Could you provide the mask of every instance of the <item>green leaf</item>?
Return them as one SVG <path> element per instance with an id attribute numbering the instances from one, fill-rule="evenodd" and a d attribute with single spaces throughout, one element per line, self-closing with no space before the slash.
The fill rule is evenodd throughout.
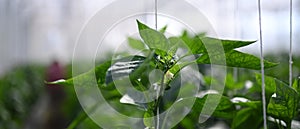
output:
<path id="1" fill-rule="evenodd" d="M 170 47 L 168 51 L 168 54 L 172 56 L 174 56 L 180 44 L 183 44 L 183 42 L 180 38 L 176 37 L 172 37 L 168 38 L 168 39 L 170 43 Z"/>
<path id="2" fill-rule="evenodd" d="M 188 47 L 189 51 L 189 54 L 200 54 L 205 52 L 205 50 L 204 52 L 205 48 L 201 40 L 199 39 L 201 38 L 195 37 L 190 37 L 188 33 L 186 32 L 188 31 L 184 31 L 183 35 L 180 37 L 186 46 L 181 46 L 184 47 Z"/>
<path id="3" fill-rule="evenodd" d="M 257 41 L 247 41 L 231 40 L 220 39 L 208 37 L 203 37 L 202 36 L 201 41 L 205 43 L 205 45 L 209 45 L 214 46 L 220 43 L 221 41 L 224 51 L 227 52 L 236 48 L 238 48 L 246 46 L 256 42 Z M 218 49 L 217 47 L 216 49 Z"/>
<path id="4" fill-rule="evenodd" d="M 128 43 L 130 47 L 137 50 L 141 50 L 146 49 L 144 43 L 141 41 L 140 40 L 129 37 L 128 38 Z"/>
<path id="5" fill-rule="evenodd" d="M 260 101 L 250 101 L 246 102 L 238 102 L 234 104 L 237 105 L 250 108 L 254 109 L 261 110 L 262 106 L 262 102 Z"/>
<path id="6" fill-rule="evenodd" d="M 274 92 L 275 94 L 276 88 L 276 83 L 274 78 L 267 76 L 265 76 L 265 88 L 266 98 L 268 101 Z M 262 75 L 260 73 L 256 73 L 256 79 L 257 83 L 261 86 L 262 84 Z"/>
<path id="7" fill-rule="evenodd" d="M 244 83 L 243 82 L 237 83 L 239 82 L 235 82 L 233 75 L 229 73 L 228 75 L 227 73 L 225 85 L 226 87 L 227 88 L 231 90 L 235 90 L 242 89 L 244 87 Z"/>
<path id="8" fill-rule="evenodd" d="M 217 94 L 211 94 L 207 95 L 206 95 L 202 98 L 198 98 L 196 99 L 195 104 L 192 111 L 194 111 L 193 113 L 201 114 L 202 109 L 207 101 L 210 101 L 207 103 L 219 103 L 215 110 L 214 111 L 212 115 L 215 117 L 217 117 L 227 119 L 232 119 L 235 115 L 235 106 L 230 100 L 230 99 L 224 96 Z M 210 96 L 211 99 L 207 100 L 208 96 Z"/>
<path id="9" fill-rule="evenodd" d="M 260 114 L 262 112 L 252 108 L 244 108 L 237 112 L 236 116 L 233 120 L 231 127 L 233 129 L 258 129 L 263 121 L 263 119 Z"/>
<path id="10" fill-rule="evenodd" d="M 235 50 L 231 50 L 231 51 L 225 53 L 226 59 L 226 66 L 233 67 L 245 68 L 257 70 L 261 69 L 260 60 L 260 58 L 256 57 L 256 56 L 245 53 L 240 52 Z M 199 58 L 197 59 L 197 63 L 202 64 L 210 64 L 210 61 L 211 59 L 218 63 L 219 61 L 219 60 L 223 60 L 221 55 L 213 55 L 210 58 L 208 54 L 204 54 Z M 278 64 L 264 60 L 264 68 L 268 68 L 276 66 Z M 221 63 L 215 65 L 223 65 L 221 61 Z"/>
<path id="11" fill-rule="evenodd" d="M 167 50 L 168 51 L 170 46 L 168 45 L 170 44 L 167 38 L 161 33 L 155 30 L 150 28 L 144 24 L 140 22 L 137 20 L 139 31 L 140 35 L 143 40 L 148 46 L 151 50 L 156 50 L 155 53 L 163 57 L 167 54 Z"/>
<path id="12" fill-rule="evenodd" d="M 267 108 L 267 113 L 271 115 L 271 116 L 275 118 L 280 119 L 286 122 L 288 128 L 290 128 L 292 119 L 297 115 L 297 108 L 299 101 L 299 95 L 294 89 L 290 87 L 285 83 L 281 81 L 277 80 L 275 80 L 276 82 L 276 94 L 274 94 L 271 98 Z"/>
<path id="13" fill-rule="evenodd" d="M 167 26 L 166 24 L 164 27 L 159 30 L 159 32 L 164 33 L 166 32 Z"/>
<path id="14" fill-rule="evenodd" d="M 107 61 L 97 66 L 93 69 L 87 72 L 74 77 L 67 80 L 59 80 L 52 82 L 47 82 L 45 83 L 52 84 L 58 84 L 68 86 L 73 86 L 73 80 L 75 80 L 76 79 L 80 86 L 89 86 L 91 81 L 96 78 L 97 83 L 99 87 L 105 89 L 109 89 L 114 88 L 109 86 L 109 85 L 112 81 L 112 77 L 111 79 L 112 74 L 116 77 L 120 77 L 132 74 L 134 71 L 140 67 L 140 65 L 138 62 L 136 63 L 135 62 L 138 61 L 142 63 L 145 59 L 145 57 L 141 56 L 128 56 L 130 57 L 126 57 L 112 61 Z M 125 72 L 127 73 L 122 72 L 122 70 L 131 70 L 131 72 Z M 120 66 L 117 66 L 116 63 L 121 63 L 124 65 Z M 118 74 L 114 74 L 114 72 L 118 72 Z M 136 64 L 131 65 L 129 65 L 133 63 L 135 63 Z"/>
<path id="15" fill-rule="evenodd" d="M 299 94 L 300 92 L 300 87 L 299 86 L 300 78 L 297 79 L 296 78 L 292 86 Z"/>
<path id="16" fill-rule="evenodd" d="M 300 77 L 299 77 L 296 79 L 295 80 L 292 86 L 294 90 L 295 89 L 299 95 L 299 100 L 300 98 L 300 85 L 299 87 L 300 81 Z M 300 107 L 300 101 L 298 104 L 298 110 Z"/>
<path id="17" fill-rule="evenodd" d="M 75 77 L 65 80 L 63 79 L 52 82 L 47 82 L 45 83 L 52 84 L 56 84 L 68 86 L 73 86 L 73 81 L 74 79 L 78 80 L 78 82 L 82 83 L 79 85 L 84 85 L 82 86 L 89 84 L 90 80 L 95 78 L 94 77 L 96 76 L 97 82 L 99 86 L 103 86 L 105 84 L 105 80 L 106 72 L 110 66 L 111 65 L 111 61 L 106 61 L 108 62 L 103 63 L 98 66 L 95 67 L 95 69 L 93 69 L 85 73 L 79 75 Z"/>
<path id="18" fill-rule="evenodd" d="M 105 83 L 108 84 L 114 81 L 124 77 L 128 76 L 141 66 L 145 59 L 145 57 L 136 55 L 137 56 L 131 56 L 122 58 L 117 60 L 111 65 L 106 73 L 105 79 Z M 99 76 L 103 77 L 103 73 L 100 73 Z M 98 76 L 97 78 L 99 78 Z"/>
<path id="19" fill-rule="evenodd" d="M 152 29 L 146 25 L 142 23 L 138 20 L 136 20 L 138 24 L 138 29 L 141 30 Z"/>
<path id="20" fill-rule="evenodd" d="M 206 47 L 207 48 L 215 48 L 214 52 L 215 51 L 225 51 L 225 52 L 238 48 L 249 45 L 257 41 L 248 41 L 230 40 L 220 39 L 208 37 L 204 37 L 203 35 L 199 36 L 190 37 L 186 30 L 181 37 L 181 38 L 185 43 L 190 50 L 190 54 L 200 54 L 207 53 Z M 222 47 L 219 47 L 220 45 L 220 43 Z M 215 46 L 216 46 L 218 47 L 214 47 Z M 219 50 L 222 49 L 224 50 Z"/>

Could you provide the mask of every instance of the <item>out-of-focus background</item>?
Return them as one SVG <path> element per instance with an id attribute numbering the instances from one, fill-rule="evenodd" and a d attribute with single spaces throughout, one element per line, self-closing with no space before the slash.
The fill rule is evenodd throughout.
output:
<path id="1" fill-rule="evenodd" d="M 58 87 L 50 88 L 44 85 L 44 80 L 55 80 L 61 78 L 67 78 L 71 76 L 70 68 L 75 44 L 82 29 L 91 18 L 101 10 L 117 0 L 52 0 L 0 0 L 0 79 L 0 128 L 29 128 L 34 125 L 42 127 L 33 121 L 44 114 L 52 104 L 54 112 L 64 112 L 65 116 L 52 116 L 48 112 L 49 121 L 54 120 L 55 124 L 55 118 L 63 118 L 61 124 L 54 128 L 65 127 L 76 114 L 67 114 L 80 110 L 72 87 L 64 91 Z M 234 39 L 255 40 L 259 40 L 258 13 L 257 1 L 253 0 L 185 0 L 191 7 L 196 8 L 199 12 L 189 8 L 184 8 L 178 1 L 162 0 L 158 0 L 158 12 L 172 7 L 178 16 L 183 15 L 190 16 L 190 22 L 194 24 L 202 24 L 200 23 L 193 23 L 197 17 L 193 17 L 195 13 L 201 12 L 211 24 L 218 38 Z M 296 63 L 300 54 L 300 39 L 298 35 L 300 34 L 300 0 L 293 0 L 293 39 L 289 38 L 290 31 L 289 10 L 290 8 L 288 0 L 262 0 L 262 26 L 264 49 L 264 54 L 277 61 L 281 62 L 286 69 L 288 69 L 287 54 L 289 51 L 289 41 L 293 40 L 293 51 Z M 154 0 L 144 0 L 141 2 L 134 3 L 128 2 L 118 8 L 111 10 L 115 14 L 129 12 L 128 8 L 132 6 L 138 6 L 141 12 L 154 12 Z M 73 106 L 77 108 L 63 108 L 58 110 L 54 108 L 56 106 L 60 107 L 63 102 L 57 101 L 53 101 L 57 94 L 68 101 L 69 106 Z M 257 43 L 241 49 L 241 50 L 258 55 L 259 53 L 259 44 Z M 107 42 L 102 46 L 101 50 L 109 52 L 116 44 Z M 158 16 L 158 22 L 160 27 L 173 22 Z M 147 23 L 154 25 L 154 17 L 146 16 L 142 20 Z M 78 52 L 84 55 L 89 55 L 90 52 L 88 48 L 81 48 Z M 299 64 L 295 63 L 294 76 L 299 75 Z M 126 36 L 128 30 L 120 29 L 115 32 Z M 109 22 L 112 17 L 103 17 L 96 20 Z M 137 29 L 134 23 L 128 24 L 127 28 Z M 100 24 L 95 26 L 95 28 L 108 28 Z M 286 70 L 276 72 L 288 75 Z M 48 94 L 46 98 L 42 94 Z M 36 105 L 44 105 L 44 106 L 39 107 Z"/>
<path id="2" fill-rule="evenodd" d="M 76 1 L 66 0 L 0 0 L 0 30 L 1 34 L 0 37 L 1 41 L 0 56 L 1 61 L 0 68 L 0 74 L 17 64 L 33 62 L 40 63 L 48 63 L 55 59 L 65 63 L 71 61 L 74 45 L 81 29 L 89 19 L 104 7 L 113 1 L 107 0 L 97 0 L 93 1 L 87 0 L 80 0 Z M 214 28 L 219 37 L 233 39 L 258 39 L 258 22 L 257 1 L 241 0 L 186 0 L 192 5 L 205 15 Z M 289 51 L 289 3 L 285 0 L 264 0 L 262 3 L 263 14 L 262 21 L 264 47 L 265 53 L 276 53 Z M 300 4 L 298 0 L 294 0 L 293 17 L 294 53 L 300 54 L 297 48 L 299 48 L 299 30 L 300 26 L 298 21 L 300 20 L 299 7 Z M 198 17 L 193 17 L 193 12 L 186 8 L 182 8 L 181 5 L 171 1 L 159 0 L 158 8 L 161 10 L 171 7 L 177 7 L 176 14 L 181 15 L 191 15 L 191 21 Z M 154 8 L 151 0 L 145 0 L 144 4 L 138 3 L 140 7 L 141 11 L 149 12 L 153 12 Z M 253 53 L 258 53 L 258 45 L 253 45 L 246 48 Z M 120 7 L 115 11 L 126 12 L 131 10 L 124 10 Z M 98 20 L 110 20 L 110 17 L 104 17 Z M 153 22 L 149 17 L 144 21 Z M 159 21 L 161 24 L 168 23 L 167 21 Z M 127 3 L 129 7 L 136 3 Z M 129 28 L 136 28 L 134 23 Z M 83 55 L 87 49 L 82 49 Z M 114 44 L 109 45 L 114 47 Z"/>

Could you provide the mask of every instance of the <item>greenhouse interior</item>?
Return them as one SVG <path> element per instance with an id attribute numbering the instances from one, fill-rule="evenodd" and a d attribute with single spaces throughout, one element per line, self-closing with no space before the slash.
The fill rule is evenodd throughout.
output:
<path id="1" fill-rule="evenodd" d="M 0 129 L 268 129 L 300 129 L 300 0 L 119 0 L 0 0 L 0 60 Z"/>

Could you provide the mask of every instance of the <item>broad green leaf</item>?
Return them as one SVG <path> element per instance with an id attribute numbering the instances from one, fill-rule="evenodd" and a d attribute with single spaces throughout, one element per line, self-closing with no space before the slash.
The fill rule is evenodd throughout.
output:
<path id="1" fill-rule="evenodd" d="M 233 120 L 231 127 L 233 129 L 258 129 L 263 121 L 262 114 L 263 113 L 259 110 L 258 110 L 251 108 L 244 108 L 237 112 L 237 113 Z"/>
<path id="2" fill-rule="evenodd" d="M 199 39 L 201 38 L 195 37 L 190 37 L 190 36 L 187 32 L 186 30 L 181 37 L 180 37 L 185 44 L 187 46 L 182 46 L 183 48 L 188 47 L 190 55 L 191 54 L 199 54 L 204 53 L 205 48 L 201 40 Z"/>
<path id="3" fill-rule="evenodd" d="M 87 72 L 74 77 L 67 80 L 59 80 L 52 82 L 48 82 L 46 83 L 53 84 L 59 84 L 69 86 L 73 86 L 73 80 L 77 80 L 80 84 L 77 85 L 86 86 L 90 85 L 91 80 L 96 78 L 98 86 L 105 89 L 109 89 L 112 87 L 108 86 L 112 81 L 112 75 L 113 73 L 114 77 L 119 77 L 131 74 L 136 69 L 141 65 L 138 63 L 142 63 L 145 59 L 145 57 L 139 56 L 128 56 L 130 57 L 126 57 L 112 61 L 107 61 L 97 66 L 93 69 Z M 140 61 L 138 62 L 135 61 Z"/>
<path id="4" fill-rule="evenodd" d="M 148 46 L 151 50 L 156 50 L 156 53 L 161 56 L 163 57 L 167 54 L 167 50 L 168 52 L 170 46 L 168 45 L 170 44 L 167 38 L 161 33 L 155 30 L 150 28 L 144 24 L 138 21 L 137 20 L 140 35 L 143 40 Z"/>
<path id="5" fill-rule="evenodd" d="M 152 29 L 146 25 L 142 23 L 138 20 L 136 20 L 138 25 L 138 29 L 141 30 Z"/>
<path id="6" fill-rule="evenodd" d="M 205 43 L 205 45 L 209 45 L 214 46 L 220 43 L 222 43 L 223 48 L 225 52 L 232 50 L 236 48 L 238 48 L 246 46 L 251 44 L 257 41 L 247 41 L 231 40 L 220 39 L 208 37 L 203 37 L 202 36 L 201 41 Z M 205 50 L 204 50 L 205 52 L 207 51 Z M 216 49 L 218 49 L 217 47 Z M 222 49 L 221 47 L 220 49 Z"/>
<path id="7" fill-rule="evenodd" d="M 200 54 L 207 53 L 206 47 L 207 48 L 214 48 L 217 53 L 220 49 L 224 49 L 220 51 L 224 51 L 226 52 L 237 48 L 238 48 L 249 45 L 257 41 L 245 41 L 233 40 L 229 40 L 213 38 L 209 37 L 199 36 L 190 37 L 186 30 L 181 37 L 181 38 L 185 43 L 190 50 L 190 54 Z M 222 45 L 222 47 L 218 47 L 220 46 L 221 43 Z M 213 46 L 218 46 L 216 47 Z"/>
<path id="8" fill-rule="evenodd" d="M 46 82 L 49 84 L 58 84 L 68 86 L 73 86 L 73 80 L 75 79 L 79 81 L 83 86 L 89 83 L 91 79 L 94 79 L 96 75 L 97 82 L 99 86 L 103 86 L 105 84 L 105 80 L 106 72 L 110 66 L 111 65 L 111 61 L 106 61 L 108 62 L 103 63 L 98 66 L 95 67 L 95 69 L 93 69 L 85 73 L 79 75 L 75 77 L 65 80 L 63 79 L 52 82 Z"/>
<path id="9" fill-rule="evenodd" d="M 276 81 L 276 94 L 274 94 L 271 98 L 267 108 L 267 113 L 271 115 L 271 116 L 275 118 L 280 119 L 286 122 L 288 128 L 290 127 L 292 119 L 297 115 L 297 108 L 299 101 L 299 95 L 294 89 L 290 87 L 286 84 L 285 83 L 278 80 L 274 80 Z"/>
<path id="10" fill-rule="evenodd" d="M 128 38 L 128 43 L 130 47 L 137 50 L 141 50 L 145 49 L 145 46 L 143 42 L 137 39 L 136 39 L 129 37 Z"/>
<path id="11" fill-rule="evenodd" d="M 236 105 L 240 105 L 238 106 L 246 107 L 254 109 L 261 110 L 262 106 L 262 102 L 260 101 L 251 101 L 247 102 L 238 102 L 234 104 Z"/>
<path id="12" fill-rule="evenodd" d="M 265 76 L 265 91 L 267 100 L 269 100 L 269 99 L 274 92 L 275 94 L 276 88 L 276 83 L 274 78 L 267 76 Z M 261 86 L 262 84 L 262 75 L 260 73 L 256 73 L 256 79 L 257 83 Z M 261 90 L 260 91 L 261 93 Z"/>
<path id="13" fill-rule="evenodd" d="M 256 56 L 245 53 L 240 52 L 235 50 L 232 50 L 225 53 L 226 59 L 226 66 L 233 67 L 245 68 L 257 70 L 261 69 L 260 58 L 256 57 Z M 197 63 L 202 64 L 210 64 L 210 61 L 211 59 L 218 62 L 218 60 L 223 60 L 222 57 L 223 56 L 215 55 L 214 55 L 211 57 L 210 58 L 208 54 L 204 54 L 199 58 L 197 59 Z M 278 64 L 264 60 L 264 68 L 268 68 L 276 66 Z M 215 64 L 218 65 L 224 65 L 222 64 Z"/>
<path id="14" fill-rule="evenodd" d="M 202 109 L 206 101 L 211 101 L 209 102 L 215 103 L 219 103 L 212 115 L 215 117 L 217 117 L 227 119 L 232 119 L 235 115 L 235 106 L 230 100 L 230 99 L 224 96 L 222 96 L 218 94 L 209 94 L 212 99 L 208 100 L 207 100 L 208 96 L 209 95 L 206 95 L 202 98 L 197 98 L 195 102 L 195 104 L 192 111 L 193 111 L 193 113 L 201 114 Z M 220 101 L 218 102 L 212 102 L 214 101 Z M 221 97 L 221 99 L 218 98 Z"/>

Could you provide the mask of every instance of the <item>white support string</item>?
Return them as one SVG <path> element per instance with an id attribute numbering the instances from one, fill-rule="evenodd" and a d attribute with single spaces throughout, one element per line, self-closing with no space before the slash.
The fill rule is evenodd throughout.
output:
<path id="1" fill-rule="evenodd" d="M 159 90 L 163 88 L 158 88 L 157 89 L 157 100 L 155 101 L 158 101 L 157 105 L 156 114 L 157 118 L 156 116 L 157 119 L 156 122 L 156 129 L 159 129 L 160 125 L 160 118 L 159 114 L 160 116 L 159 104 L 159 99 L 160 93 L 161 91 Z M 158 22 L 157 17 L 158 13 L 157 15 L 158 11 L 158 4 L 157 0 L 155 0 L 155 29 L 158 30 L 158 24 L 157 26 Z M 163 82 L 161 86 L 162 87 L 163 86 Z M 163 76 L 164 78 L 164 75 Z"/>
<path id="2" fill-rule="evenodd" d="M 235 30 L 234 28 L 234 36 L 237 37 L 238 37 L 239 32 L 238 31 L 239 27 L 238 22 L 238 12 L 237 14 L 238 10 L 238 1 L 240 0 L 235 0 L 234 3 L 234 20 L 235 26 L 234 24 L 235 28 L 234 26 Z M 233 76 L 236 82 L 238 79 L 238 68 L 233 68 Z"/>
<path id="3" fill-rule="evenodd" d="M 158 27 L 157 22 L 157 12 L 158 14 L 157 10 L 158 11 L 157 7 L 158 9 L 158 4 L 157 0 L 155 0 L 155 28 L 157 31 L 157 25 Z"/>
<path id="4" fill-rule="evenodd" d="M 264 61 L 263 50 L 263 46 L 262 29 L 262 22 L 261 18 L 262 13 L 261 8 L 261 0 L 258 0 L 258 11 L 259 19 L 258 17 L 259 23 L 259 31 L 260 47 L 260 52 L 261 66 L 262 84 L 261 82 L 262 86 L 262 96 L 263 112 L 263 121 L 264 129 L 267 129 L 267 125 L 266 112 L 266 106 L 265 89 L 265 83 L 264 66 Z"/>
<path id="5" fill-rule="evenodd" d="M 293 62 L 292 57 L 292 43 L 293 39 L 292 35 L 293 33 L 293 29 L 292 31 L 293 24 L 292 19 L 293 19 L 292 15 L 293 17 L 293 11 L 292 13 L 293 9 L 293 4 L 292 0 L 288 1 L 290 2 L 290 8 L 289 13 L 290 17 L 289 15 L 290 19 L 289 18 L 290 22 L 290 27 L 289 25 L 290 32 L 289 37 L 290 35 L 289 39 L 290 39 L 289 45 L 290 43 L 289 58 L 289 86 L 292 86 L 292 72 L 293 74 L 292 70 L 292 66 Z"/>
<path id="6" fill-rule="evenodd" d="M 239 16 L 238 12 L 239 8 L 238 9 L 239 4 L 239 0 L 235 0 L 234 5 L 234 24 L 235 22 L 234 36 L 239 37 Z"/>

